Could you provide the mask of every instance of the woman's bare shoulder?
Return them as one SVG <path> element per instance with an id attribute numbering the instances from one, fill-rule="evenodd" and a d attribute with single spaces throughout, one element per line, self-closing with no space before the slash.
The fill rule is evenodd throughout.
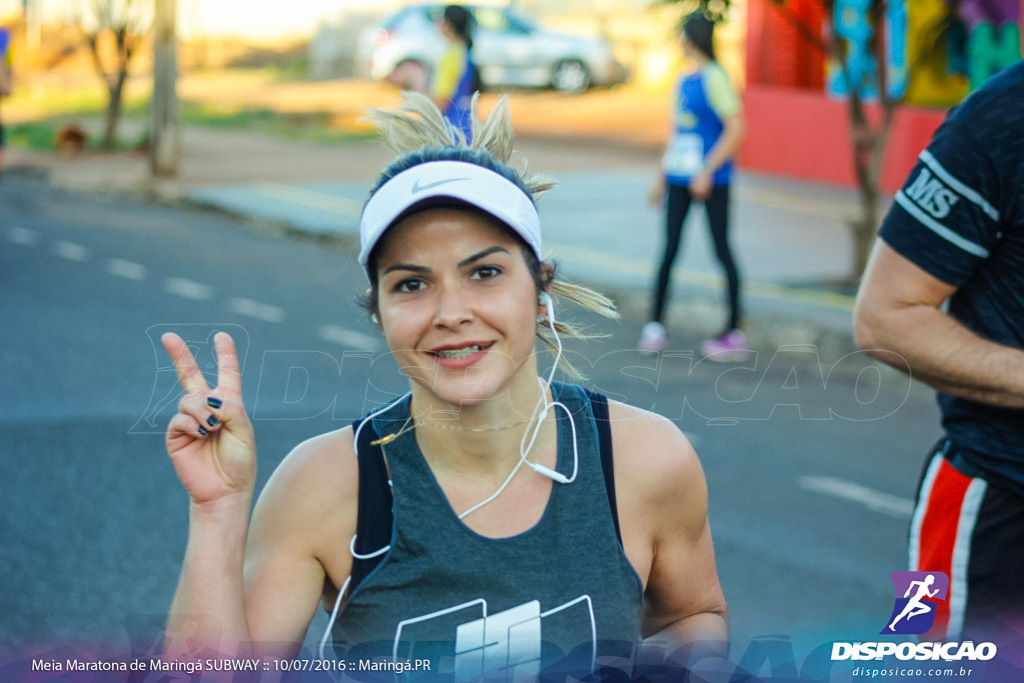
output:
<path id="1" fill-rule="evenodd" d="M 358 500 L 358 467 L 351 426 L 312 437 L 298 444 L 279 464 L 267 482 L 257 504 L 255 521 L 269 523 L 272 528 L 292 530 L 309 525 L 309 529 L 326 527 L 321 522 L 328 518 L 348 526 L 353 524 Z"/>
<path id="2" fill-rule="evenodd" d="M 703 490 L 704 476 L 697 455 L 684 433 L 670 420 L 653 412 L 615 401 L 609 401 L 609 414 L 612 428 L 616 483 L 617 489 L 636 487 L 644 491 L 645 497 L 656 492 L 670 497 L 696 486 Z"/>
<path id="3" fill-rule="evenodd" d="M 341 479 L 348 480 L 358 474 L 358 468 L 353 438 L 353 431 L 350 426 L 306 439 L 293 448 L 276 469 L 268 485 L 276 478 L 282 479 L 291 484 L 318 486 L 318 482 L 327 483 L 323 480 L 333 480 L 337 482 Z"/>

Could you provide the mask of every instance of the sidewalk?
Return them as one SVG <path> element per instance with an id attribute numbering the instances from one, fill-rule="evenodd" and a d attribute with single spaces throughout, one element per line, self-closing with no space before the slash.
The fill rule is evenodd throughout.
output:
<path id="1" fill-rule="evenodd" d="M 272 139 L 241 131 L 188 127 L 183 130 L 183 154 L 179 179 L 150 181 L 145 154 L 87 155 L 69 160 L 19 149 L 7 149 L 8 171 L 45 173 L 50 183 L 76 191 L 121 193 L 199 204 L 307 233 L 352 239 L 369 185 L 392 155 L 377 143 L 363 141 L 329 146 Z M 767 352 L 784 345 L 814 345 L 820 353 L 838 357 L 855 350 L 851 337 L 851 297 L 820 286 L 846 275 L 851 242 L 844 222 L 857 211 L 852 190 L 740 173 L 735 184 L 734 247 L 743 273 L 748 335 L 753 345 Z M 635 139 L 604 136 L 594 125 L 573 135 L 560 123 L 561 135 L 521 134 L 516 152 L 529 160 L 532 169 L 556 176 L 560 185 L 540 201 L 546 246 L 568 277 L 589 283 L 615 296 L 627 324 L 643 323 L 662 233 L 660 212 L 646 205 L 646 194 L 658 163 L 658 149 Z M 705 229 L 703 211 L 692 211 L 677 268 L 668 324 L 681 337 L 711 334 L 721 326 L 723 315 L 720 276 Z"/>

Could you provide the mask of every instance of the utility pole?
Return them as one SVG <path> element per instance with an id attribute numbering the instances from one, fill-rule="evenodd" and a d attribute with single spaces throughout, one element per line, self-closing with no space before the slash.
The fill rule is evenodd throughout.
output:
<path id="1" fill-rule="evenodd" d="M 176 93 L 177 66 L 176 59 L 176 0 L 155 0 L 154 34 L 153 89 L 151 109 L 151 134 L 149 153 L 151 175 L 155 178 L 176 178 L 179 171 L 181 136 L 178 99 Z"/>
<path id="2" fill-rule="evenodd" d="M 41 44 L 42 4 L 42 0 L 36 0 L 30 3 L 29 0 L 22 0 L 22 12 L 24 21 L 26 45 L 27 49 L 37 52 Z"/>

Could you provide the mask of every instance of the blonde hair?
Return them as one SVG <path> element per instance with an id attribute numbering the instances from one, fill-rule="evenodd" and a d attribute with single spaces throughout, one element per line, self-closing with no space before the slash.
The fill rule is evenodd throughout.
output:
<path id="1" fill-rule="evenodd" d="M 519 171 L 510 165 L 514 149 L 514 136 L 507 96 L 500 98 L 485 121 L 476 116 L 478 95 L 473 96 L 470 140 L 448 122 L 430 99 L 421 93 L 405 92 L 400 106 L 392 110 L 372 109 L 369 118 L 378 126 L 383 141 L 399 156 L 381 174 L 371 191 L 371 195 L 388 180 L 402 171 L 421 163 L 445 159 L 456 159 L 477 164 L 502 175 L 517 185 L 535 202 L 556 184 L 551 177 L 530 172 L 528 161 L 521 157 Z M 540 290 L 548 292 L 556 302 L 560 299 L 572 301 L 583 308 L 608 318 L 617 319 L 619 315 L 613 302 L 605 296 L 589 288 L 558 279 L 556 263 L 537 261 L 532 249 L 524 245 L 523 251 Z M 588 334 L 577 324 L 555 321 L 553 327 L 562 339 L 590 339 L 607 335 Z M 536 336 L 553 352 L 557 347 L 547 315 L 538 318 Z M 574 380 L 583 376 L 563 355 L 560 362 L 561 369 Z"/>

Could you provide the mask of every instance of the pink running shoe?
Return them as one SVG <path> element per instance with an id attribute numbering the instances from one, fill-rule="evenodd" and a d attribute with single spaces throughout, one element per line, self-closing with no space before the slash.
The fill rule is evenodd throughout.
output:
<path id="1" fill-rule="evenodd" d="M 657 353 L 667 348 L 668 342 L 667 332 L 663 324 L 653 321 L 647 323 L 643 326 L 638 346 L 641 351 L 647 353 Z"/>
<path id="2" fill-rule="evenodd" d="M 709 360 L 715 362 L 739 362 L 747 359 L 753 351 L 748 348 L 745 335 L 738 330 L 733 330 L 720 337 L 703 341 L 701 349 L 703 354 Z"/>

